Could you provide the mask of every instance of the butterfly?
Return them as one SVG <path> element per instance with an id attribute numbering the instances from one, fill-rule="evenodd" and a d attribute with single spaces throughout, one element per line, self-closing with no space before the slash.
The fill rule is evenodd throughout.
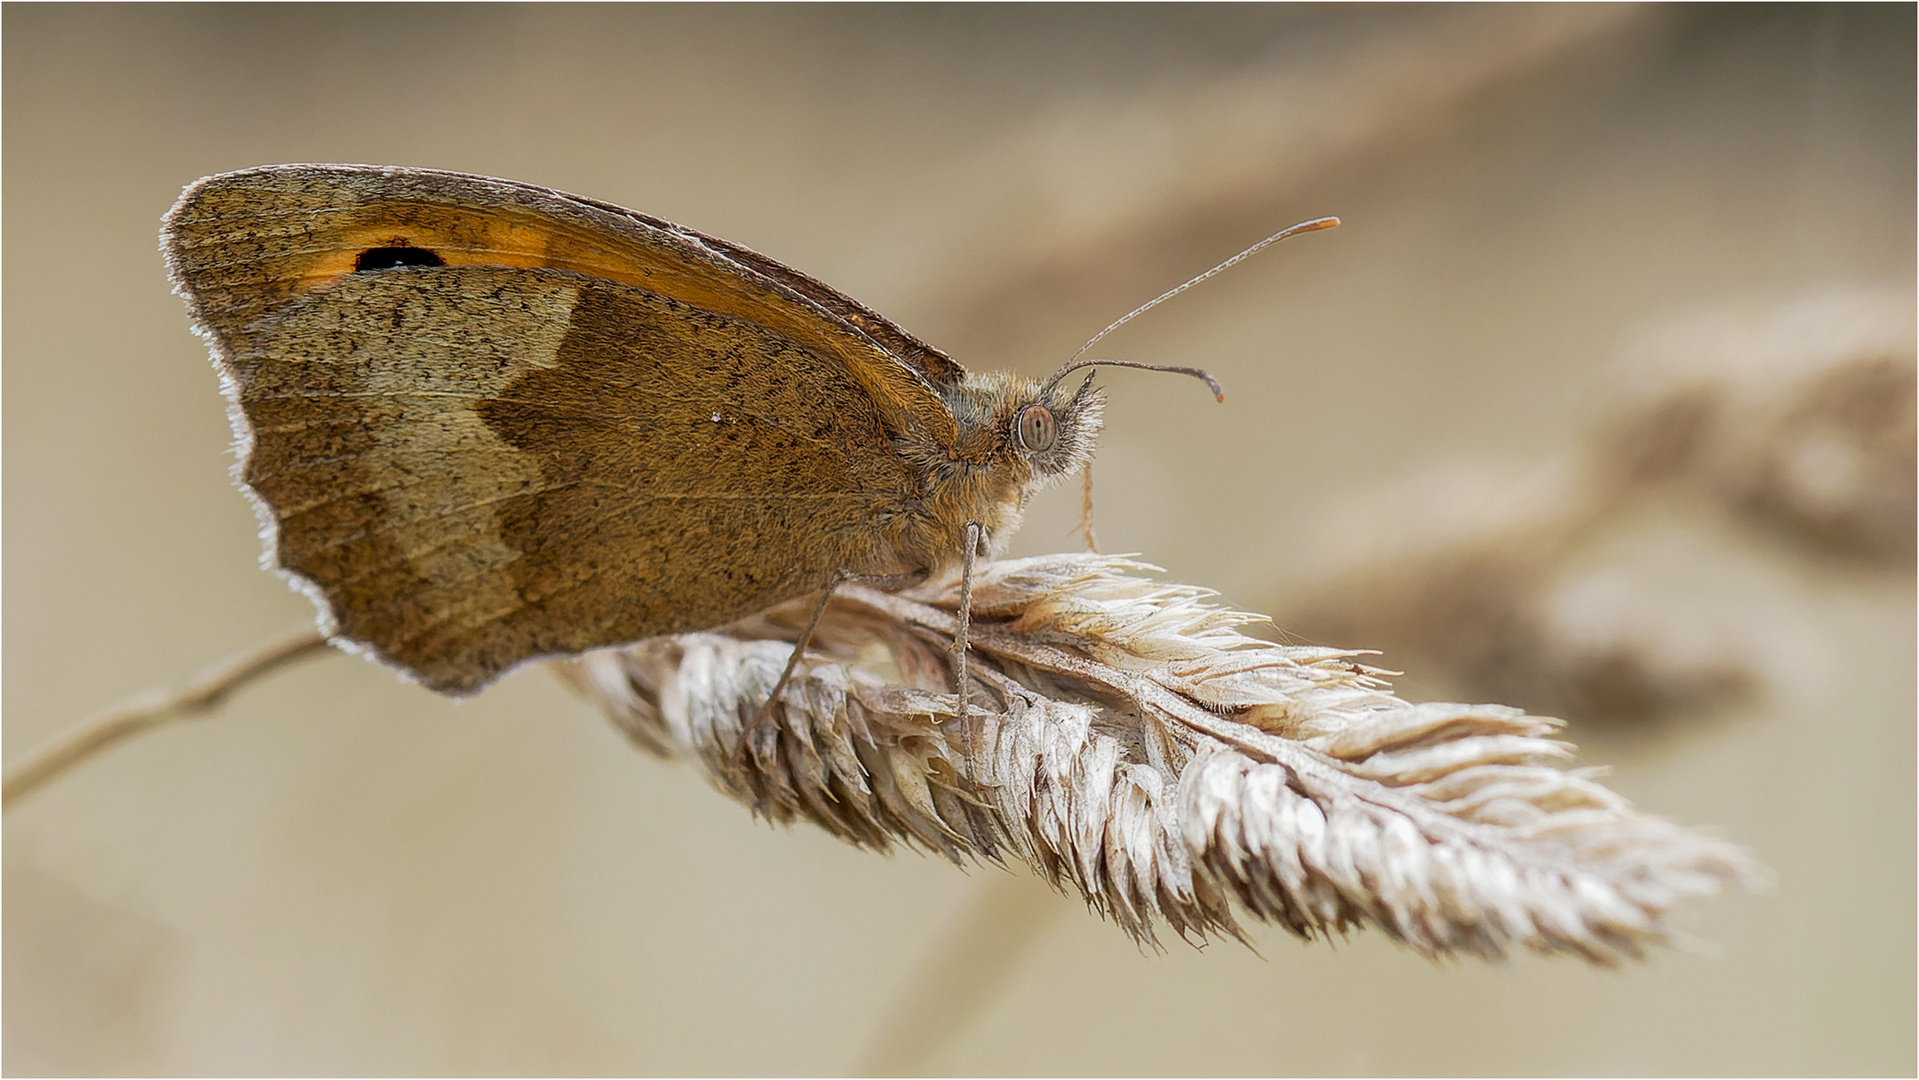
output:
<path id="1" fill-rule="evenodd" d="M 910 581 L 953 572 L 1004 549 L 1031 495 L 1088 464 L 1100 426 L 1101 394 L 1066 375 L 1092 365 L 1154 366 L 1076 357 L 1048 379 L 968 370 L 855 300 L 751 250 L 618 206 L 506 180 L 422 169 L 344 165 L 278 165 L 210 176 L 189 186 L 165 218 L 161 242 L 171 277 L 219 369 L 238 448 L 237 479 L 259 512 L 268 563 L 313 600 L 331 641 L 369 654 L 437 692 L 471 694 L 525 661 L 718 626 L 804 596 L 822 596 L 847 577 Z M 1268 239 L 1201 278 L 1284 236 L 1337 222 L 1322 218 Z"/>

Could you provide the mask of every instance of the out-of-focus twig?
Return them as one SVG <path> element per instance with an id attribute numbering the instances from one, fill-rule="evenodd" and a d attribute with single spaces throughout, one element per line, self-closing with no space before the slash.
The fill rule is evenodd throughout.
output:
<path id="1" fill-rule="evenodd" d="M 1622 363 L 1633 400 L 1604 426 L 1591 451 L 1597 487 L 1623 498 L 1672 492 L 1718 505 L 1742 524 L 1786 544 L 1807 560 L 1910 573 L 1919 537 L 1919 373 L 1910 288 L 1821 289 L 1759 313 L 1712 312 L 1676 322 L 1648 335 Z"/>
<path id="2" fill-rule="evenodd" d="M 1561 77 L 1570 65 L 1633 56 L 1623 45 L 1661 27 L 1657 10 L 1636 5 L 1441 7 L 1362 35 L 1331 28 L 1277 36 L 1263 54 L 1236 68 L 1192 78 L 1146 80 L 1135 95 L 1073 100 L 1052 108 L 983 153 L 996 177 L 1006 162 L 1032 162 L 1032 174 L 980 185 L 1001 204 L 968 216 L 949 242 L 951 264 L 979 270 L 946 272 L 933 280 L 942 301 L 930 307 L 953 326 L 930 331 L 972 353 L 1018 353 L 1037 325 L 1077 328 L 1100 324 L 1118 310 L 1114 298 L 1141 299 L 1285 221 L 1337 209 L 1301 205 L 1301 196 L 1333 175 L 1357 173 L 1448 136 L 1485 99 L 1550 71 Z M 1001 223 L 982 232 L 981 220 Z"/>
<path id="3" fill-rule="evenodd" d="M 1475 699 L 1506 701 L 1578 722 L 1649 731 L 1677 719 L 1719 714 L 1756 692 L 1765 680 L 1735 641 L 1696 643 L 1682 655 L 1668 647 L 1656 615 L 1633 608 L 1583 625 L 1562 611 L 1567 581 L 1590 570 L 1594 550 L 1651 521 L 1698 522 L 1703 511 L 1793 560 L 1848 572 L 1911 574 L 1919 510 L 1919 400 L 1910 290 L 1856 288 L 1818 291 L 1759 311 L 1706 312 L 1650 330 L 1619 361 L 1621 392 L 1582 442 L 1575 465 L 1546 473 L 1552 483 L 1513 486 L 1503 511 L 1452 530 L 1402 492 L 1371 515 L 1347 511 L 1336 516 L 1348 526 L 1369 516 L 1392 520 L 1391 542 L 1327 574 L 1313 591 L 1277 605 L 1284 629 L 1310 641 L 1362 643 L 1385 650 L 1390 661 Z M 1405 491 L 1444 492 L 1450 475 L 1435 469 Z"/>
<path id="4" fill-rule="evenodd" d="M 5 808 L 68 771 L 134 735 L 180 720 L 210 713 L 240 688 L 288 665 L 329 650 L 329 642 L 315 629 L 307 628 L 261 647 L 239 652 L 197 674 L 178 690 L 147 690 L 78 723 L 34 751 L 6 772 L 0 806 Z"/>
<path id="5" fill-rule="evenodd" d="M 854 1071 L 857 1076 L 922 1076 L 952 1040 L 969 1029 L 973 1020 L 1019 969 L 1023 954 L 1065 905 L 1032 882 L 994 872 L 978 885 L 957 920 L 940 930 L 928 955 L 908 969 Z"/>

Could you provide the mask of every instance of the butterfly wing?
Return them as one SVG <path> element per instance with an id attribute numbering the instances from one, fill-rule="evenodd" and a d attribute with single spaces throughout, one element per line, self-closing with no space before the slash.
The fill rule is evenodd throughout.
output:
<path id="1" fill-rule="evenodd" d="M 240 476 L 260 506 L 274 560 L 321 605 L 336 638 L 363 646 L 437 690 L 467 693 L 523 660 L 715 625 L 821 587 L 836 568 L 894 572 L 883 534 L 920 482 L 893 447 L 898 439 L 937 440 L 952 424 L 926 374 L 853 325 L 799 279 L 777 280 L 685 231 L 538 189 L 445 174 L 289 166 L 212 178 L 192 187 L 169 217 L 164 242 L 177 280 L 222 367 L 244 452 Z"/>
<path id="2" fill-rule="evenodd" d="M 548 189 L 492 178 L 432 170 L 352 165 L 280 165 L 210 176 L 188 187 L 167 217 L 161 239 L 175 283 L 199 327 L 230 353 L 237 353 L 251 323 L 296 298 L 355 272 L 368 253 L 428 254 L 440 264 L 562 269 L 637 287 L 763 326 L 846 366 L 899 428 L 920 430 L 942 448 L 954 440 L 952 419 L 935 391 L 964 377 L 959 365 L 849 297 L 758 253 L 637 212 Z"/>

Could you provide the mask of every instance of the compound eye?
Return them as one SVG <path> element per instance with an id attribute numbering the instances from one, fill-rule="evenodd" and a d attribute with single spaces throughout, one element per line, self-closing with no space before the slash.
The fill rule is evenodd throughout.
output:
<path id="1" fill-rule="evenodd" d="M 1040 452 L 1053 448 L 1057 438 L 1057 424 L 1053 415 L 1044 405 L 1032 404 L 1022 409 L 1018 416 L 1016 425 L 1017 439 L 1027 451 Z"/>

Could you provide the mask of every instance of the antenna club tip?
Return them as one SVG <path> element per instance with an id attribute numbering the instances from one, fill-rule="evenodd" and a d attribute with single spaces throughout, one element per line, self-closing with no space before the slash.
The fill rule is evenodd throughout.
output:
<path id="1" fill-rule="evenodd" d="M 1223 391 L 1218 391 L 1216 394 L 1216 402 L 1223 404 L 1225 399 L 1225 395 Z"/>

